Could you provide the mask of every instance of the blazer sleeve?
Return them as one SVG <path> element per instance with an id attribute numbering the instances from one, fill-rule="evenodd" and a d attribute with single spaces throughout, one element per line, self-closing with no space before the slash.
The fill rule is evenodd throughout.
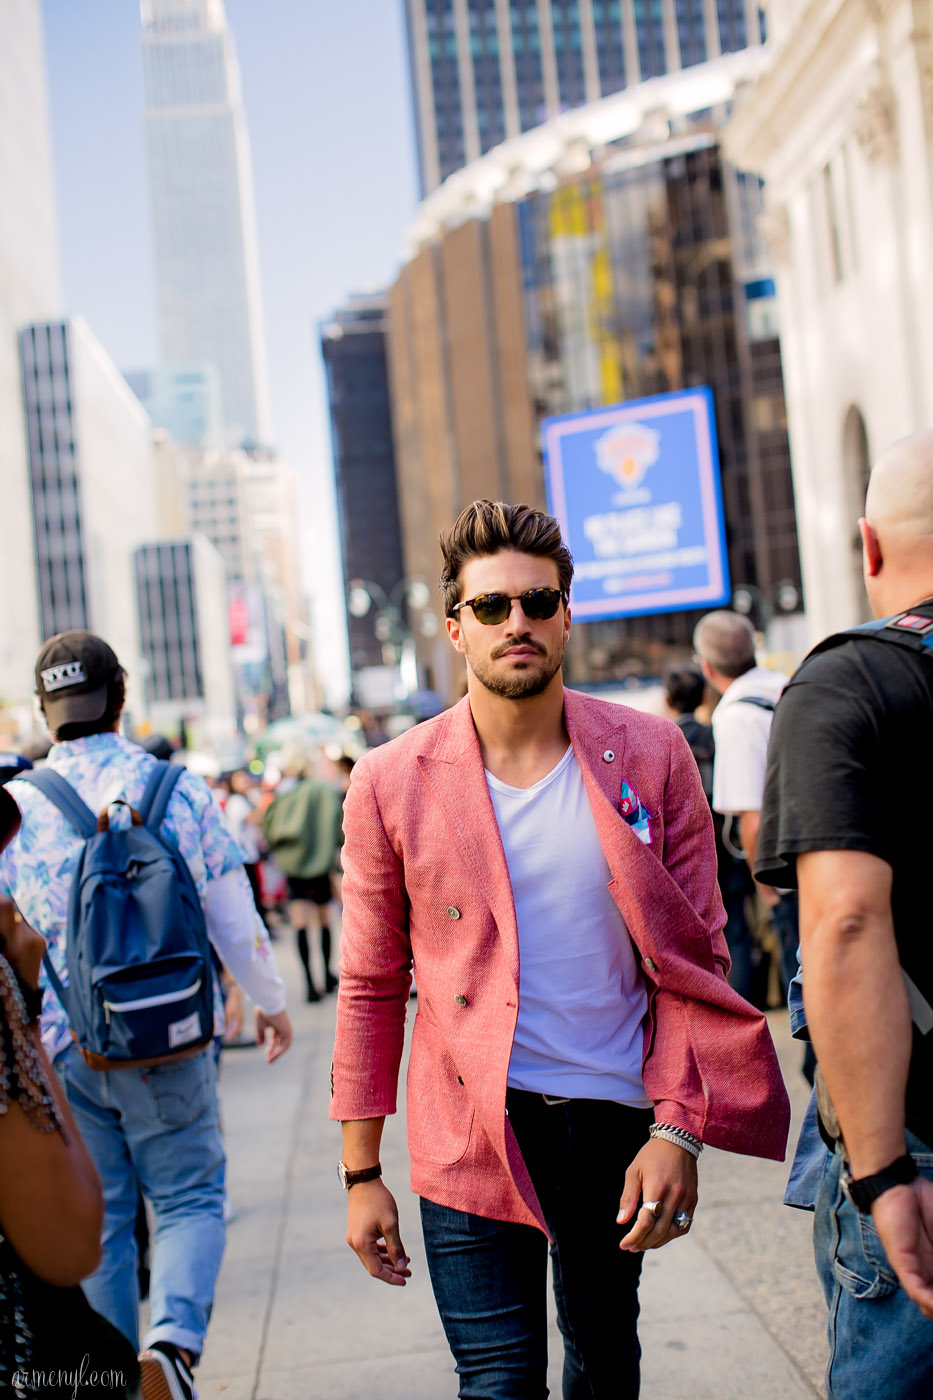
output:
<path id="1" fill-rule="evenodd" d="M 731 965 L 731 960 L 723 933 L 725 915 L 718 884 L 715 839 L 711 815 L 696 762 L 681 731 L 675 727 L 672 731 L 669 768 L 664 794 L 664 838 L 663 863 L 708 931 L 714 961 L 725 979 Z"/>
<path id="2" fill-rule="evenodd" d="M 411 948 L 409 936 L 409 907 L 402 860 L 389 839 L 380 810 L 370 764 L 364 760 L 355 767 L 344 807 L 342 948 L 332 1080 L 330 1118 L 341 1120 L 381 1117 L 396 1112 L 398 1076 L 404 1041 L 404 1025 L 411 984 Z"/>

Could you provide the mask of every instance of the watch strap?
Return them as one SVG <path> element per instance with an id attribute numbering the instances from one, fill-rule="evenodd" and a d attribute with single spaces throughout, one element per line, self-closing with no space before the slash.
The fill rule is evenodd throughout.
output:
<path id="1" fill-rule="evenodd" d="M 377 1163 L 373 1166 L 356 1170 L 349 1170 L 342 1161 L 338 1163 L 338 1177 L 344 1189 L 349 1190 L 352 1186 L 377 1179 L 382 1175 L 381 1163 Z"/>
<path id="2" fill-rule="evenodd" d="M 897 1185 L 909 1185 L 917 1178 L 918 1171 L 916 1163 L 910 1154 L 905 1153 L 878 1173 L 855 1180 L 847 1172 L 842 1182 L 851 1201 L 862 1214 L 870 1213 L 871 1205 L 883 1194 Z"/>

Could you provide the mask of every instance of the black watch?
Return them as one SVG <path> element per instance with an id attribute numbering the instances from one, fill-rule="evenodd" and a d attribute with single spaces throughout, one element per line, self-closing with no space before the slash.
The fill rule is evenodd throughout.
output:
<path id="1" fill-rule="evenodd" d="M 348 1191 L 352 1186 L 380 1178 L 382 1171 L 381 1164 L 377 1163 L 373 1166 L 357 1170 L 349 1170 L 341 1159 L 337 1166 L 338 1177 L 343 1189 Z"/>
<path id="2" fill-rule="evenodd" d="M 914 1181 L 918 1175 L 917 1165 L 912 1156 L 906 1153 L 881 1171 L 875 1174 L 856 1180 L 846 1171 L 843 1175 L 843 1186 L 854 1206 L 863 1214 L 870 1213 L 872 1203 L 888 1190 L 899 1185 L 908 1185 Z"/>

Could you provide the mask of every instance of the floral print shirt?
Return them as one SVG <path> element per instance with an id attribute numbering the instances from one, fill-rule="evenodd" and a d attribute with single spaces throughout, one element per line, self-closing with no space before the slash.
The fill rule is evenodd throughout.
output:
<path id="1" fill-rule="evenodd" d="M 24 918 L 47 939 L 52 965 L 66 986 L 68 979 L 65 957 L 68 897 L 83 841 L 62 813 L 37 789 L 23 780 L 13 780 L 6 786 L 22 812 L 21 831 L 0 856 L 0 888 L 14 900 Z M 103 733 L 54 745 L 47 764 L 71 785 L 93 813 L 99 812 L 120 798 L 133 805 L 141 800 L 155 758 L 117 733 Z M 185 771 L 173 791 L 160 832 L 177 846 L 190 869 L 203 905 L 210 882 L 243 865 L 242 852 L 203 779 Z M 42 970 L 43 989 L 42 1038 L 51 1058 L 71 1043 L 66 1014 Z M 275 977 L 271 948 L 261 922 L 256 916 L 251 958 L 267 965 Z M 125 805 L 111 806 L 111 827 L 128 826 L 131 815 Z M 217 947 L 224 962 L 224 947 Z"/>

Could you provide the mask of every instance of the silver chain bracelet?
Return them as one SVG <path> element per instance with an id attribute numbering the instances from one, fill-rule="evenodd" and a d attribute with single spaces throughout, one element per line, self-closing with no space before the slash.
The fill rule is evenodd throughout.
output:
<path id="1" fill-rule="evenodd" d="M 653 1139 L 658 1138 L 672 1143 L 682 1148 L 696 1159 L 703 1150 L 703 1143 L 691 1133 L 686 1130 L 672 1125 L 655 1123 L 649 1129 L 649 1137 Z"/>

